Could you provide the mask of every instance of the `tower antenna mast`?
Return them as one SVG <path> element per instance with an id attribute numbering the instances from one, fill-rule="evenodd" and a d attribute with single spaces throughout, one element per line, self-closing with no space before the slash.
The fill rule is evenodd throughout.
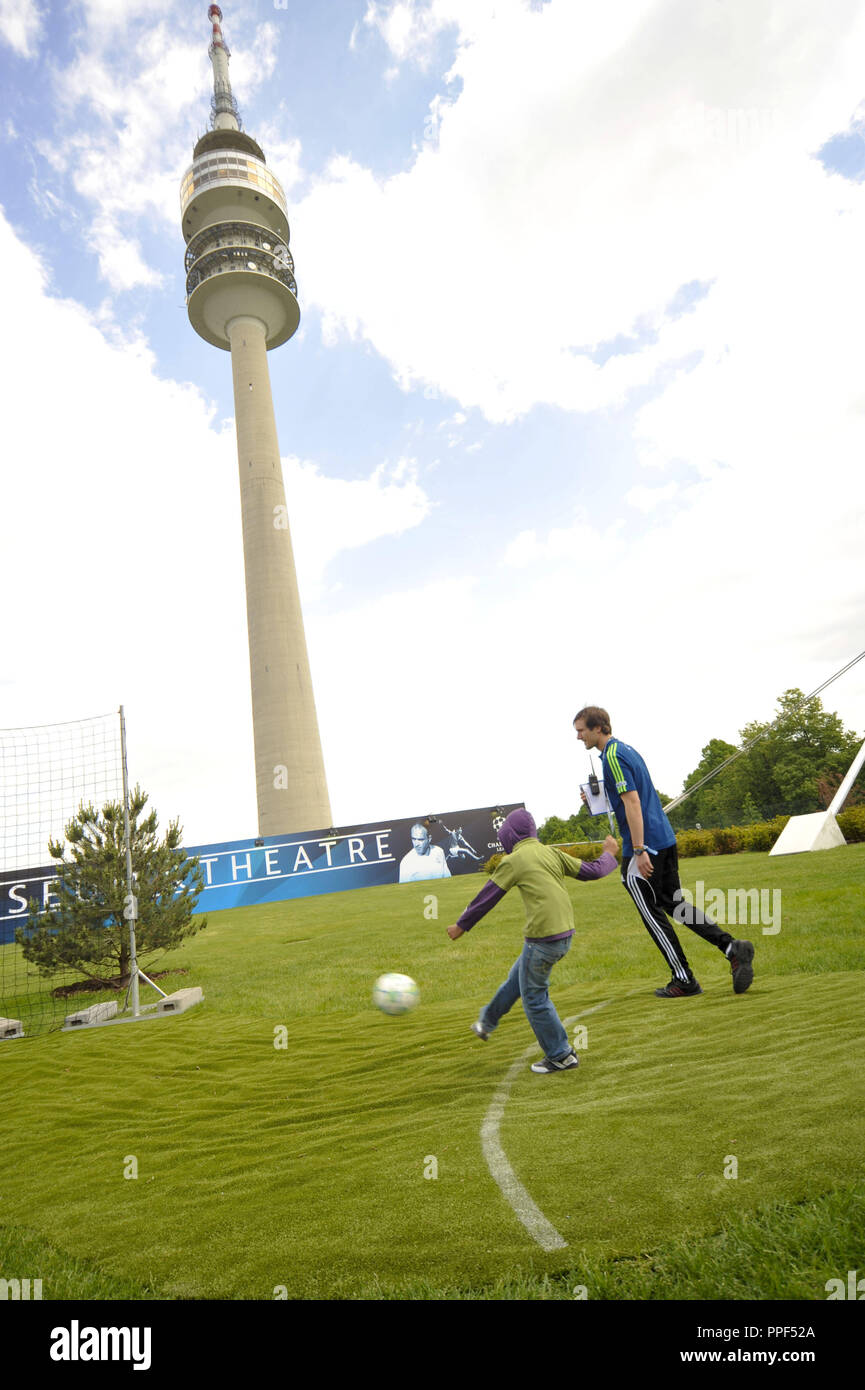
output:
<path id="1" fill-rule="evenodd" d="M 220 129 L 243 130 L 236 101 L 232 92 L 229 73 L 229 61 L 231 54 L 221 30 L 222 12 L 218 5 L 212 3 L 207 12 L 212 24 L 212 36 L 208 51 L 213 70 L 214 94 L 211 103 L 211 129 Z"/>

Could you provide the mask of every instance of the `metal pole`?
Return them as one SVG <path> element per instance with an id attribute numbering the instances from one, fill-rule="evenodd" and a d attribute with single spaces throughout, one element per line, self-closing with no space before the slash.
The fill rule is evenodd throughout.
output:
<path id="1" fill-rule="evenodd" d="M 125 716 L 123 705 L 119 710 L 120 718 L 124 811 L 124 831 L 126 862 L 127 893 L 124 914 L 129 923 L 130 949 L 130 961 L 133 1007 L 133 1016 L 137 1019 L 140 1015 L 138 970 L 136 953 L 135 922 L 137 915 L 137 903 L 134 892 L 130 836 L 129 801 Z"/>

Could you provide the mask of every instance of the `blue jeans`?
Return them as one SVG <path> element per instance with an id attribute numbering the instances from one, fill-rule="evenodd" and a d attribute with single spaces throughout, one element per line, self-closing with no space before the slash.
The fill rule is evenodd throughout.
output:
<path id="1" fill-rule="evenodd" d="M 538 1042 L 547 1058 L 559 1061 L 571 1051 L 567 1035 L 549 995 L 549 979 L 553 966 L 566 955 L 571 945 L 572 936 L 562 940 L 550 942 L 524 942 L 523 950 L 513 966 L 506 980 L 499 988 L 491 1001 L 480 1013 L 480 1021 L 487 1032 L 494 1030 L 502 1016 L 521 998 L 526 1015 Z"/>

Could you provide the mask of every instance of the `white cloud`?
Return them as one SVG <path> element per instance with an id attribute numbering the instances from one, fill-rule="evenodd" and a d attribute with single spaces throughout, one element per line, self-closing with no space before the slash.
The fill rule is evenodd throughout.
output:
<path id="1" fill-rule="evenodd" d="M 427 70 L 432 60 L 440 37 L 444 32 L 453 31 L 459 57 L 470 44 L 481 38 L 493 41 L 499 25 L 507 26 L 518 20 L 533 8 L 531 0 L 370 0 L 362 23 L 377 32 L 396 61 L 395 73 L 401 64 L 410 63 Z M 359 26 L 355 25 L 349 47 L 356 48 Z M 446 76 L 448 81 L 455 76 L 459 65 L 458 61 Z"/>
<path id="2" fill-rule="evenodd" d="M 662 502 L 670 500 L 678 492 L 678 484 L 673 482 L 659 487 L 634 486 L 624 494 L 624 501 L 645 514 L 654 511 Z"/>
<path id="3" fill-rule="evenodd" d="M 0 38 L 20 56 L 28 58 L 34 57 L 43 29 L 43 12 L 34 0 L 0 0 Z"/>
<path id="4" fill-rule="evenodd" d="M 435 40 L 444 29 L 456 26 L 458 22 L 452 4 L 435 3 L 429 6 L 417 4 L 417 0 L 391 0 L 387 3 L 376 3 L 370 0 L 363 21 L 365 25 L 377 31 L 398 64 L 410 59 L 422 67 L 427 67 Z M 398 67 L 388 70 L 394 77 L 398 71 Z"/>
<path id="5" fill-rule="evenodd" d="M 544 539 L 540 539 L 535 529 L 520 531 L 505 547 L 501 561 L 504 565 L 523 569 L 532 568 L 544 574 L 552 567 L 557 568 L 564 561 L 576 568 L 603 561 L 604 565 L 612 565 L 621 554 L 623 545 L 620 535 L 621 522 L 617 521 L 602 532 L 592 522 L 590 518 L 581 508 L 568 526 L 552 528 Z"/>
<path id="6" fill-rule="evenodd" d="M 92 249 L 97 253 L 101 274 L 113 290 L 127 290 L 139 286 L 158 286 L 164 284 L 166 278 L 148 266 L 143 257 L 138 242 L 128 235 L 124 235 L 110 217 L 102 216 L 95 219 L 88 237 L 88 241 Z"/>
<path id="7" fill-rule="evenodd" d="M 495 652 L 496 608 L 487 583 L 473 575 L 410 586 L 370 600 L 348 604 L 318 623 L 310 647 L 331 801 L 341 824 L 388 816 L 461 808 L 507 798 L 516 782 L 507 761 L 496 754 L 495 742 L 502 725 L 494 691 L 508 682 L 507 668 L 498 668 Z"/>
<path id="8" fill-rule="evenodd" d="M 591 8 L 556 0 L 537 10 L 521 4 L 467 8 L 454 68 L 463 90 L 438 112 L 437 143 L 424 145 L 410 171 L 382 180 L 352 160 L 337 158 L 295 212 L 295 226 L 304 239 L 305 295 L 319 306 L 330 328 L 370 339 L 405 387 L 430 384 L 463 406 L 478 405 L 492 420 L 507 421 L 544 402 L 584 411 L 622 403 L 634 387 L 658 380 L 683 348 L 695 349 L 693 333 L 670 324 L 665 310 L 684 284 L 736 276 L 750 258 L 752 231 L 767 226 L 776 240 L 803 231 L 835 195 L 809 156 L 830 133 L 845 126 L 862 93 L 857 53 L 865 36 L 865 11 L 851 0 L 820 16 L 802 0 L 782 6 L 762 0 L 743 15 L 728 5 L 698 9 L 683 0 Z M 417 34 L 465 12 L 436 6 L 374 7 L 376 24 L 402 25 L 391 47 L 407 55 Z M 653 327 L 660 336 L 651 346 L 595 364 L 587 353 L 639 324 Z"/>
<path id="9" fill-rule="evenodd" d="M 307 599 L 314 599 L 324 591 L 326 567 L 338 553 L 366 545 L 385 536 L 399 535 L 420 524 L 430 511 L 431 501 L 417 481 L 416 466 L 412 460 L 399 460 L 395 465 L 379 464 L 366 479 L 346 480 L 325 477 L 315 464 L 292 457 L 283 461 L 284 480 L 296 561 Z"/>
<path id="10" fill-rule="evenodd" d="M 83 16 L 88 33 L 103 42 L 115 40 L 117 30 L 129 24 L 130 12 L 128 6 L 115 0 L 78 0 L 78 6 Z M 159 16 L 168 15 L 174 0 L 147 0 L 146 11 L 147 22 L 151 23 Z"/>
<path id="11" fill-rule="evenodd" d="M 300 179 L 303 173 L 301 156 L 302 152 L 301 142 L 297 138 L 287 139 L 281 136 L 279 122 L 264 122 L 256 129 L 256 137 L 265 153 L 268 166 L 280 181 L 286 194 L 290 195 L 292 189 Z M 289 220 L 291 220 L 291 211 L 289 207 Z"/>

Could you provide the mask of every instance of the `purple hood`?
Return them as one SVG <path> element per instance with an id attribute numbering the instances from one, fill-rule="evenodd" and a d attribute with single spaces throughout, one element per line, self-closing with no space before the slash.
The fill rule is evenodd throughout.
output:
<path id="1" fill-rule="evenodd" d="M 499 831 L 499 838 L 506 854 L 510 854 L 518 842 L 525 839 L 537 837 L 537 828 L 532 816 L 527 810 L 517 809 L 509 814 L 503 823 Z"/>

